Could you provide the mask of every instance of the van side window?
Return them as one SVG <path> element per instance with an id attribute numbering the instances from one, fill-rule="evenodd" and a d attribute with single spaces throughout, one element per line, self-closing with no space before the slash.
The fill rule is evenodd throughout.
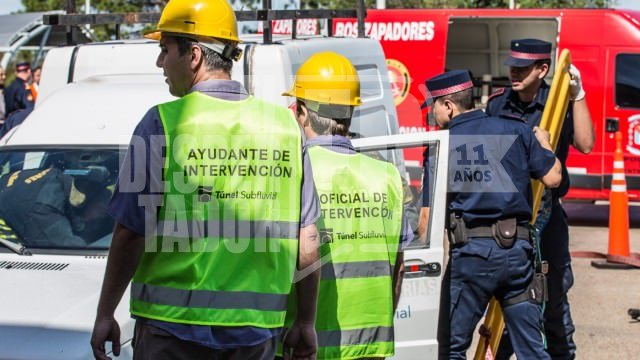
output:
<path id="1" fill-rule="evenodd" d="M 615 79 L 615 102 L 617 106 L 628 108 L 640 108 L 640 54 L 620 54 L 616 56 Z"/>
<path id="2" fill-rule="evenodd" d="M 382 76 L 388 75 L 386 74 L 387 69 L 380 69 L 374 64 L 368 64 L 364 65 L 357 65 L 356 68 L 360 82 L 361 87 L 360 91 L 360 95 L 363 101 L 370 102 L 374 100 L 379 100 L 383 98 L 383 83 Z"/>

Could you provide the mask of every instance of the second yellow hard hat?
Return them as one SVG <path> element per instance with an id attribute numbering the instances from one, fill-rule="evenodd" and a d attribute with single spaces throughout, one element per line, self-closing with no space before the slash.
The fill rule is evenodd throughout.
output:
<path id="1" fill-rule="evenodd" d="M 356 106 L 361 105 L 360 90 L 360 81 L 356 70 L 352 63 L 345 57 L 333 52 L 321 52 L 313 55 L 305 62 L 301 66 L 298 71 L 292 88 L 288 91 L 283 93 L 284 96 L 292 96 L 301 99 L 336 105 L 349 105 Z"/>

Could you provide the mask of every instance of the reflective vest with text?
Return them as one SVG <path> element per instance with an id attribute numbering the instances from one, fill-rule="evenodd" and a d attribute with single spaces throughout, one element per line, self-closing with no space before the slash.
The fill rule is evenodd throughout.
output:
<path id="1" fill-rule="evenodd" d="M 180 99 L 158 106 L 165 134 L 166 146 L 163 203 L 158 212 L 157 227 L 151 236 L 147 235 L 145 249 L 131 285 L 131 313 L 136 316 L 170 322 L 200 325 L 231 326 L 252 326 L 266 328 L 282 327 L 296 263 L 300 214 L 300 200 L 302 161 L 300 129 L 289 109 L 270 104 L 252 97 L 242 101 L 225 101 L 194 91 Z"/>
<path id="2" fill-rule="evenodd" d="M 402 220 L 402 188 L 400 176 L 393 164 L 377 160 L 362 154 L 341 154 L 319 146 L 311 146 L 308 150 L 321 207 L 321 216 L 316 224 L 322 244 L 321 249 L 322 268 L 317 311 L 316 329 L 318 337 L 317 359 L 350 359 L 393 356 L 394 349 L 392 279 L 399 243 Z M 295 304 L 291 304 L 286 323 L 290 325 L 295 317 Z"/>

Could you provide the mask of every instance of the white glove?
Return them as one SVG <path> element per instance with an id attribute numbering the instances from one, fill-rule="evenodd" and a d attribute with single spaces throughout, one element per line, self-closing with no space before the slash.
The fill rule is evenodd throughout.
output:
<path id="1" fill-rule="evenodd" d="M 569 73 L 571 78 L 570 82 L 570 86 L 571 100 L 578 101 L 584 99 L 586 94 L 582 86 L 581 75 L 578 69 L 572 64 L 570 64 Z"/>

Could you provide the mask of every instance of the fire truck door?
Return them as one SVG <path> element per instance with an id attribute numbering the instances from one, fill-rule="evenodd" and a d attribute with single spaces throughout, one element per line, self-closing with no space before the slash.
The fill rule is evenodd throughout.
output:
<path id="1" fill-rule="evenodd" d="M 630 198 L 638 200 L 640 185 L 640 53 L 637 48 L 612 48 L 608 49 L 607 73 L 605 91 L 604 117 L 605 122 L 600 133 L 595 134 L 603 139 L 603 162 L 604 174 L 603 185 L 606 190 L 611 189 L 611 178 L 615 145 L 615 139 L 612 132 L 607 132 L 607 128 L 613 131 L 617 124 L 623 136 L 622 144 L 624 156 L 624 164 L 628 189 Z"/>

